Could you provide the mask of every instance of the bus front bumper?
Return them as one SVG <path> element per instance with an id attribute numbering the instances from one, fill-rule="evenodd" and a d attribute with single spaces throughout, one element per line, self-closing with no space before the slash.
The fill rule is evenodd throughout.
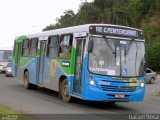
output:
<path id="1" fill-rule="evenodd" d="M 141 89 L 137 90 L 133 92 L 118 92 L 104 91 L 96 87 L 89 85 L 88 85 L 84 91 L 83 98 L 84 100 L 97 101 L 106 101 L 110 102 L 111 101 L 122 102 L 137 101 L 143 101 L 144 99 L 145 87 Z M 116 97 L 119 96 L 121 97 Z"/>

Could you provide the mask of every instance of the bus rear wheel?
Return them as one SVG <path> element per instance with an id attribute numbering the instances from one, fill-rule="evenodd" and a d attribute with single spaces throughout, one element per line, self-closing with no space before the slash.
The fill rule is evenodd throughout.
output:
<path id="1" fill-rule="evenodd" d="M 27 70 L 24 74 L 24 88 L 27 89 L 35 89 L 36 87 L 36 86 L 30 83 L 29 82 L 29 74 Z"/>
<path id="2" fill-rule="evenodd" d="M 61 90 L 60 88 L 62 100 L 65 102 L 70 102 L 71 100 L 71 96 L 69 94 L 69 86 L 68 81 L 69 80 L 65 79 L 61 82 Z"/>

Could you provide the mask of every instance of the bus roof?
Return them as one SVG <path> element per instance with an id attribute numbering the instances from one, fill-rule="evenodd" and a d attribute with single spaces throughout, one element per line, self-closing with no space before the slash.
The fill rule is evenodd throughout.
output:
<path id="1" fill-rule="evenodd" d="M 126 28 L 139 31 L 143 31 L 142 30 L 135 28 L 124 26 L 119 25 L 107 24 L 84 24 L 86 25 L 81 25 L 68 27 L 64 28 L 51 30 L 38 33 L 26 35 L 24 35 L 28 37 L 27 38 L 41 37 L 54 35 L 59 34 L 65 34 L 74 33 L 85 32 L 89 32 L 89 26 L 106 26 L 121 27 Z M 17 36 L 16 39 L 20 37 L 21 36 Z"/>

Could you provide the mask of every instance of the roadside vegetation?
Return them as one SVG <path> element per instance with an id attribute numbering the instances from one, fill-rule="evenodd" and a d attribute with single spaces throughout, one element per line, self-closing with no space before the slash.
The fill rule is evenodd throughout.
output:
<path id="1" fill-rule="evenodd" d="M 0 107 L 0 120 L 2 119 L 3 120 L 35 120 L 33 119 L 32 118 L 25 115 L 22 115 L 22 113 L 17 112 L 7 107 L 1 106 Z"/>
<path id="2" fill-rule="evenodd" d="M 94 2 L 88 3 L 90 2 L 85 2 L 80 5 L 79 8 L 78 12 L 75 14 L 73 10 L 66 10 L 63 15 L 56 19 L 56 23 L 55 24 L 51 24 L 47 26 L 42 30 L 44 31 L 51 30 L 60 28 L 72 26 L 85 24 L 92 23 L 102 23 L 111 24 L 124 25 L 141 29 L 144 31 L 146 43 L 146 62 L 147 60 L 146 66 L 154 70 L 159 71 L 160 71 L 160 0 L 94 0 Z"/>
<path id="3" fill-rule="evenodd" d="M 0 114 L 17 114 L 17 112 L 13 110 L 12 110 L 9 108 L 2 106 L 0 106 Z"/>

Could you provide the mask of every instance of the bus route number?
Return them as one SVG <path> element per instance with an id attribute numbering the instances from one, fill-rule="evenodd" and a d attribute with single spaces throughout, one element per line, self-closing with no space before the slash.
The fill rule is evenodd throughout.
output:
<path id="1" fill-rule="evenodd" d="M 101 27 L 96 27 L 96 32 L 100 33 L 103 32 L 103 28 Z"/>

